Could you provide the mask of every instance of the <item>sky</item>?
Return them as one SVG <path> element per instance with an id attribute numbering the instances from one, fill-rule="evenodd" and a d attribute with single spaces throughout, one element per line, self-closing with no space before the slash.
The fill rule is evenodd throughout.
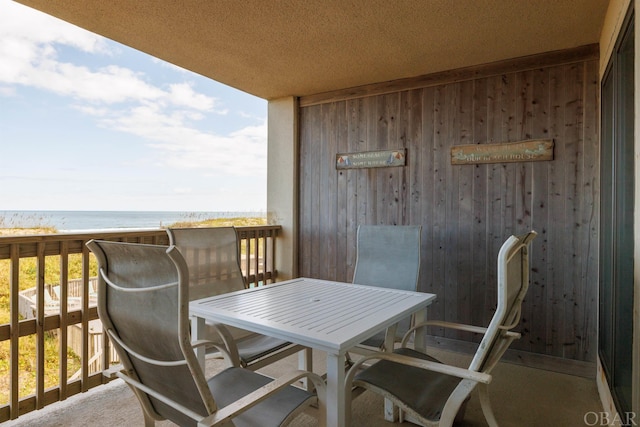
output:
<path id="1" fill-rule="evenodd" d="M 267 102 L 32 9 L 9 0 L 0 0 L 0 210 L 157 210 L 180 211 L 266 211 Z"/>

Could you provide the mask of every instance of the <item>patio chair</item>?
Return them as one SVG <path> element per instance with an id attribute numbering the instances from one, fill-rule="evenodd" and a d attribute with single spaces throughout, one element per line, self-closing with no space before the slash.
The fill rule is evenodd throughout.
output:
<path id="1" fill-rule="evenodd" d="M 175 246 L 164 246 L 91 240 L 87 245 L 97 258 L 99 267 L 98 297 L 98 314 L 109 337 L 120 357 L 123 366 L 112 374 L 122 379 L 131 387 L 142 406 L 146 425 L 154 425 L 155 421 L 168 419 L 180 426 L 278 426 L 286 424 L 308 405 L 318 402 L 321 409 L 319 413 L 324 415 L 324 385 L 320 377 L 310 372 L 294 371 L 274 380 L 252 371 L 235 366 L 228 367 L 206 380 L 193 348 L 202 345 L 216 345 L 205 341 L 190 343 L 189 322 L 189 277 L 185 261 Z M 303 378 L 312 381 L 318 393 L 312 393 L 290 385 Z M 222 346 L 219 350 L 231 365 L 231 359 Z"/>
<path id="2" fill-rule="evenodd" d="M 421 226 L 359 225 L 357 232 L 357 248 L 356 263 L 352 283 L 404 290 L 416 291 L 419 276 L 421 253 Z M 365 354 L 384 349 L 386 332 L 382 331 L 350 351 Z M 411 319 L 405 319 L 399 323 L 396 333 L 392 327 L 388 331 L 391 335 L 390 341 L 399 341 L 411 325 Z"/>
<path id="3" fill-rule="evenodd" d="M 69 310 L 73 309 L 77 309 L 81 307 L 82 303 L 82 298 L 80 297 L 68 296 L 67 299 Z M 60 304 L 62 300 L 61 295 L 61 290 L 59 285 L 56 285 L 51 287 L 51 288 L 57 299 Z"/>
<path id="4" fill-rule="evenodd" d="M 170 245 L 175 245 L 186 261 L 189 271 L 190 301 L 202 298 L 245 289 L 245 284 L 239 261 L 240 256 L 237 233 L 234 227 L 210 227 L 206 228 L 173 228 L 167 229 Z M 306 369 L 311 366 L 309 350 L 304 347 L 292 344 L 283 340 L 223 325 L 208 323 L 205 332 L 207 339 L 225 346 L 236 364 L 250 369 L 255 370 L 300 351 L 305 351 L 307 357 L 300 365 Z"/>
<path id="5" fill-rule="evenodd" d="M 51 294 L 49 290 L 45 288 L 43 291 L 44 301 L 44 305 L 45 313 L 60 311 L 60 300 L 58 299 L 54 299 Z M 34 305 L 37 306 L 37 304 Z"/>
<path id="6" fill-rule="evenodd" d="M 451 426 L 456 419 L 462 419 L 468 398 L 477 385 L 481 406 L 489 426 L 498 426 L 490 404 L 487 387 L 492 378 L 491 372 L 513 340 L 520 337 L 519 333 L 512 331 L 519 323 L 522 303 L 529 285 L 529 263 L 528 246 L 537 234 L 533 231 L 521 237 L 511 236 L 502 246 L 499 252 L 497 264 L 497 308 L 487 328 L 441 321 L 430 321 L 413 326 L 404 337 L 400 347 L 392 353 L 381 352 L 377 354 L 365 356 L 356 362 L 347 374 L 345 385 L 348 397 L 352 392 L 352 387 L 359 387 L 381 394 L 400 407 L 400 418 L 428 426 Z M 435 326 L 484 334 L 468 369 L 447 365 L 423 353 L 405 346 L 411 335 L 427 326 Z M 363 363 L 380 360 L 369 367 L 362 369 Z M 348 398 L 347 411 L 351 403 Z"/>

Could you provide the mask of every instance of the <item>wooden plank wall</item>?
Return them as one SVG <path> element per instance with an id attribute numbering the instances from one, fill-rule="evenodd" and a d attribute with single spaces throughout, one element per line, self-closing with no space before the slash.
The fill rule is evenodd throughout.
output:
<path id="1" fill-rule="evenodd" d="M 535 229 L 540 235 L 532 244 L 531 287 L 525 302 L 521 330 L 525 336 L 511 347 L 526 352 L 576 361 L 596 362 L 599 197 L 598 58 L 588 49 L 589 55 L 554 55 L 552 64 L 529 59 L 522 64 L 543 64 L 516 70 L 512 62 L 485 68 L 481 74 L 473 70 L 453 73 L 459 80 L 432 83 L 417 88 L 414 80 L 405 91 L 397 81 L 395 91 L 361 96 L 333 96 L 325 102 L 300 98 L 300 275 L 351 282 L 355 261 L 355 235 L 358 224 L 419 224 L 423 225 L 420 290 L 438 294 L 438 299 L 429 312 L 429 318 L 487 325 L 495 308 L 496 254 L 507 236 Z M 450 164 L 450 149 L 453 145 L 509 142 L 548 137 L 555 141 L 555 160 L 546 162 L 462 165 Z M 406 167 L 335 170 L 335 153 L 401 148 L 407 147 Z M 477 342 L 477 337 L 439 332 L 446 338 Z"/>

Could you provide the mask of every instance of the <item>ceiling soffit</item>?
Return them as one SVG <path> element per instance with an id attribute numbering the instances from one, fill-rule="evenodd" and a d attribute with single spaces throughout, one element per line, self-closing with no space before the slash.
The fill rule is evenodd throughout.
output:
<path id="1" fill-rule="evenodd" d="M 163 2 L 155 0 L 85 0 L 76 2 L 65 0 L 18 0 L 22 3 L 154 56 L 264 99 L 308 95 L 421 75 L 597 43 L 608 2 L 603 0 L 410 0 L 398 1 L 366 0 L 324 0 L 320 2 L 285 0 L 270 2 L 261 0 L 225 1 L 178 0 Z"/>

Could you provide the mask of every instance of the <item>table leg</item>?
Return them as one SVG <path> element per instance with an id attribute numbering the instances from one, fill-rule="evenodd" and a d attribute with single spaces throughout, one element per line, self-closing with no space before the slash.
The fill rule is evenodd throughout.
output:
<path id="1" fill-rule="evenodd" d="M 195 316 L 191 317 L 192 339 L 199 340 L 204 339 L 205 319 L 200 317 Z M 204 373 L 205 371 L 205 362 L 206 348 L 203 346 L 198 346 L 195 350 L 196 357 Z"/>
<path id="2" fill-rule="evenodd" d="M 420 328 L 415 332 L 414 339 L 414 346 L 415 350 L 422 352 L 426 352 L 425 328 Z M 414 314 L 415 324 L 419 324 L 425 322 L 427 318 L 427 308 L 419 311 Z"/>
<path id="3" fill-rule="evenodd" d="M 387 328 L 385 335 L 384 347 L 385 351 L 390 352 L 394 351 L 398 324 L 396 323 Z"/>
<path id="4" fill-rule="evenodd" d="M 347 417 L 345 411 L 345 390 L 344 386 L 345 378 L 345 368 L 346 358 L 344 354 L 339 355 L 327 353 L 327 375 L 326 398 L 327 418 L 326 420 L 327 426 L 343 427 L 347 427 L 347 420 L 351 417 Z"/>
<path id="5" fill-rule="evenodd" d="M 391 422 L 396 422 L 399 417 L 398 407 L 389 399 L 385 397 L 384 402 L 384 420 Z M 384 350 L 386 352 L 393 352 L 395 346 L 395 342 L 398 324 L 397 323 L 387 328 L 385 337 Z"/>

